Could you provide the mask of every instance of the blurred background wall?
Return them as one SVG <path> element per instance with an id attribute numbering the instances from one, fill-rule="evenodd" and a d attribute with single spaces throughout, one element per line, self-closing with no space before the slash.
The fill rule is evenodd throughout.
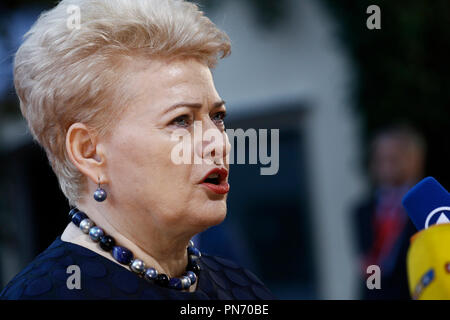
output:
<path id="1" fill-rule="evenodd" d="M 449 45 L 448 26 L 450 5 L 445 1 L 387 1 L 269 0 L 205 0 L 200 3 L 211 20 L 228 33 L 232 41 L 232 55 L 221 62 L 213 72 L 218 92 L 228 104 L 227 128 L 279 129 L 279 172 L 272 176 L 260 176 L 260 164 L 231 164 L 228 216 L 222 225 L 211 228 L 197 237 L 201 249 L 237 260 L 257 274 L 280 299 L 352 299 L 361 297 L 358 288 L 361 283 L 353 214 L 356 205 L 371 192 L 372 184 L 368 171 L 369 143 L 374 133 L 386 125 L 404 123 L 413 126 L 423 134 L 427 143 L 426 173 L 435 177 L 448 187 L 450 182 L 450 175 L 444 166 L 449 162 L 449 113 L 450 92 L 447 79 Z M 1 3 L 0 74 L 0 286 L 4 285 L 37 254 L 48 246 L 64 229 L 68 208 L 42 150 L 32 142 L 20 113 L 12 85 L 11 61 L 22 37 L 42 10 L 53 6 L 53 1 L 5 1 Z M 379 4 L 382 16 L 382 30 L 366 29 L 366 8 L 371 4 Z"/>

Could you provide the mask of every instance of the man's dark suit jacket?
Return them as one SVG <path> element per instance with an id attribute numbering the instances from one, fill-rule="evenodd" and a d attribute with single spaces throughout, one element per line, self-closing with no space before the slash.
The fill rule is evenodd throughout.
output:
<path id="1" fill-rule="evenodd" d="M 396 259 L 395 266 L 391 274 L 387 275 L 383 275 L 383 271 L 381 267 L 381 289 L 375 289 L 369 290 L 366 285 L 366 280 L 369 275 L 363 273 L 360 284 L 361 299 L 375 300 L 382 299 L 411 299 L 408 287 L 406 264 L 406 256 L 410 241 L 410 237 L 417 231 L 409 218 L 402 232 L 397 240 L 397 244 L 400 248 L 397 257 L 388 257 Z M 376 199 L 372 197 L 359 205 L 355 211 L 354 218 L 354 239 L 358 252 L 361 257 L 366 255 L 371 250 L 374 239 L 374 229 L 373 225 L 376 206 Z"/>

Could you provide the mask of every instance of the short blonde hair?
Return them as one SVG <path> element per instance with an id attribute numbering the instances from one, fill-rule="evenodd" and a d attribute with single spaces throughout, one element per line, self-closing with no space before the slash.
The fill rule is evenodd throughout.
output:
<path id="1" fill-rule="evenodd" d="M 203 62 L 211 68 L 215 67 L 219 58 L 229 55 L 231 51 L 229 37 L 217 28 L 199 9 L 197 5 L 183 0 L 62 0 L 56 7 L 42 14 L 25 36 L 25 40 L 16 53 L 14 64 L 14 84 L 20 100 L 20 107 L 23 115 L 27 120 L 32 136 L 44 149 L 54 172 L 58 178 L 61 189 L 71 205 L 76 205 L 82 194 L 86 179 L 70 160 L 66 151 L 65 139 L 68 128 L 75 122 L 82 122 L 100 134 L 106 134 L 114 119 L 131 98 L 126 92 L 126 77 L 132 73 L 125 62 L 140 58 L 148 59 L 157 58 L 194 58 Z M 79 28 L 71 28 L 68 22 L 73 8 L 78 9 L 81 18 Z"/>

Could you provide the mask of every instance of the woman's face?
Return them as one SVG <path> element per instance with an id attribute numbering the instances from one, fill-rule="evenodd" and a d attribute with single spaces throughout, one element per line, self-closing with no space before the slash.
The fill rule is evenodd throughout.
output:
<path id="1" fill-rule="evenodd" d="M 109 136 L 102 141 L 105 157 L 108 198 L 109 204 L 122 209 L 123 213 L 113 218 L 123 225 L 131 226 L 150 225 L 163 230 L 191 232 L 195 233 L 222 222 L 226 214 L 226 193 L 216 193 L 201 182 L 212 168 L 223 168 L 229 171 L 229 164 L 225 161 L 230 147 L 223 121 L 225 107 L 215 88 L 209 68 L 193 59 L 186 59 L 171 62 L 153 61 L 139 72 L 133 75 L 129 84 L 132 91 L 138 96 L 123 113 Z M 177 164 L 172 153 L 181 140 L 171 138 L 177 132 L 181 132 L 185 139 L 187 134 L 192 139 L 185 145 L 191 152 L 190 163 Z M 194 126 L 198 130 L 200 125 L 203 132 L 218 134 L 222 138 L 212 140 L 198 136 L 194 137 Z M 194 157 L 202 159 L 201 163 L 194 162 Z M 182 104 L 196 104 L 193 106 L 186 106 Z M 223 184 L 227 184 L 228 178 L 225 178 Z"/>

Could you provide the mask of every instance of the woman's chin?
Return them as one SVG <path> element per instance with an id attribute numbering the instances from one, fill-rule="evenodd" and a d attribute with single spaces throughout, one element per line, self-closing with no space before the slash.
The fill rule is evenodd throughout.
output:
<path id="1" fill-rule="evenodd" d="M 206 211 L 202 212 L 197 212 L 196 219 L 196 224 L 202 228 L 207 228 L 218 225 L 224 221 L 227 212 L 226 207 L 218 207 L 217 209 L 213 210 L 210 209 Z"/>

